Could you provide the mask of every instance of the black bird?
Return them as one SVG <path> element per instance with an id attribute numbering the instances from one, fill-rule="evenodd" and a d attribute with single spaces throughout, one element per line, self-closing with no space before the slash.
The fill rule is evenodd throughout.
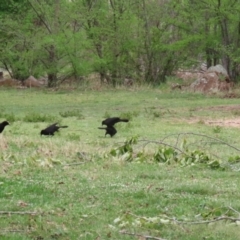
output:
<path id="1" fill-rule="evenodd" d="M 49 135 L 53 136 L 55 132 L 59 130 L 61 128 L 66 128 L 69 126 L 57 126 L 58 123 L 55 123 L 51 125 L 45 129 L 41 130 L 40 134 L 43 135 Z"/>
<path id="2" fill-rule="evenodd" d="M 113 118 L 108 118 L 102 121 L 102 125 L 110 126 L 114 126 L 116 123 L 121 122 L 129 122 L 129 120 L 127 119 L 121 119 L 118 117 L 111 117 Z"/>
<path id="3" fill-rule="evenodd" d="M 112 138 L 117 132 L 117 130 L 112 126 L 108 126 L 106 127 L 99 127 L 99 129 L 103 129 L 106 130 L 105 137 L 108 133 Z"/>
<path id="4" fill-rule="evenodd" d="M 5 126 L 9 125 L 9 122 L 5 121 L 4 120 L 1 124 L 0 122 L 0 133 L 2 133 L 5 127 Z"/>

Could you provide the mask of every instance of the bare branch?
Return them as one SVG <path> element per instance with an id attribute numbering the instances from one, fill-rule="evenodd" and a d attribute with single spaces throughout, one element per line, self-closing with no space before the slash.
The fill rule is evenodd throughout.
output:
<path id="1" fill-rule="evenodd" d="M 177 135 L 177 136 L 182 135 L 193 135 L 203 137 L 208 138 L 210 139 L 218 142 L 228 146 L 238 151 L 240 151 L 240 149 L 236 147 L 231 145 L 224 141 L 210 136 L 203 134 L 196 133 L 190 132 L 185 132 L 187 133 L 183 133 L 173 134 L 169 135 L 163 138 L 161 141 L 163 141 L 172 136 Z"/>
<path id="2" fill-rule="evenodd" d="M 144 144 L 144 148 L 147 144 L 152 143 L 158 144 L 170 147 L 175 149 L 180 152 L 184 154 L 184 150 L 183 152 L 181 149 L 170 144 L 165 143 L 162 141 L 148 140 L 142 139 L 144 140 L 139 140 L 139 142 L 147 142 Z"/>
<path id="3" fill-rule="evenodd" d="M 88 162 L 86 161 L 82 162 L 68 164 L 63 165 L 63 166 L 67 166 L 80 165 Z"/>
<path id="4" fill-rule="evenodd" d="M 162 240 L 167 240 L 162 238 L 152 236 L 139 234 L 135 233 L 131 233 L 124 231 L 120 231 L 119 233 L 127 235 L 136 236 L 145 238 L 147 240 L 147 239 Z"/>
<path id="5" fill-rule="evenodd" d="M 17 212 L 11 211 L 0 211 L 0 215 L 10 215 L 14 214 L 23 215 L 37 215 L 42 213 L 36 212 L 25 212 L 15 211 Z"/>
<path id="6" fill-rule="evenodd" d="M 38 12 L 31 2 L 32 1 L 28 0 L 28 2 L 31 6 L 34 11 L 40 20 L 45 26 L 49 33 L 52 33 L 51 29 L 49 27 L 42 17 Z"/>
<path id="7" fill-rule="evenodd" d="M 234 222 L 239 221 L 240 221 L 240 218 L 236 218 L 224 216 L 220 216 L 220 217 L 210 220 L 200 221 L 195 221 L 189 222 L 191 221 L 180 221 L 173 218 L 167 218 L 170 220 L 178 224 L 187 224 L 191 225 L 200 224 L 206 224 L 219 221 L 225 220 L 229 220 Z"/>
<path id="8" fill-rule="evenodd" d="M 27 233 L 25 232 L 29 233 L 31 231 L 27 230 L 29 231 L 21 230 L 13 230 L 15 229 L 10 230 L 0 229 L 1 232 L 22 232 Z"/>
<path id="9" fill-rule="evenodd" d="M 228 208 L 239 215 L 240 217 L 240 212 L 239 212 L 230 206 Z"/>

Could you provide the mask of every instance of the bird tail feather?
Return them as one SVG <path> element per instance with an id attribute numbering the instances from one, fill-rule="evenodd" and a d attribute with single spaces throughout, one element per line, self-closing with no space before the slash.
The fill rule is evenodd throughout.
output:
<path id="1" fill-rule="evenodd" d="M 120 122 L 129 122 L 129 120 L 127 119 L 120 119 Z"/>

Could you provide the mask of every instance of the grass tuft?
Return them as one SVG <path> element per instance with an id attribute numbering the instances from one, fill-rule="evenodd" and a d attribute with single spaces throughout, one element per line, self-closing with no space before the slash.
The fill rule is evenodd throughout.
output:
<path id="1" fill-rule="evenodd" d="M 32 123 L 41 122 L 60 122 L 60 118 L 57 117 L 53 115 L 47 114 L 42 114 L 34 112 L 30 112 L 32 113 L 28 113 L 23 117 L 23 121 L 26 122 L 34 122 Z"/>
<path id="2" fill-rule="evenodd" d="M 79 119 L 84 119 L 84 117 L 82 113 L 79 109 L 72 109 L 74 110 L 70 110 L 63 112 L 59 112 L 60 116 L 64 118 L 73 117 L 77 117 Z"/>

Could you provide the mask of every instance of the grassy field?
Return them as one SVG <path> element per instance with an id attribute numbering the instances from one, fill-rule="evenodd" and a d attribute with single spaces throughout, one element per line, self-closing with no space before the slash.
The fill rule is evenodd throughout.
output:
<path id="1" fill-rule="evenodd" d="M 54 92 L 46 90 L 0 90 L 0 121 L 9 120 L 10 124 L 0 136 L 0 239 L 20 240 L 79 239 L 144 239 L 191 240 L 202 239 L 211 240 L 240 239 L 239 220 L 240 211 L 239 154 L 240 133 L 238 128 L 206 123 L 210 121 L 220 122 L 227 120 L 234 121 L 240 117 L 239 99 L 231 99 L 190 93 L 172 92 L 150 89 L 124 89 L 93 91 L 75 91 L 59 90 Z M 104 131 L 99 129 L 102 120 L 110 116 L 118 116 L 130 118 L 130 123 L 117 123 L 118 133 L 112 138 L 104 136 Z M 40 136 L 40 130 L 54 122 L 70 126 L 53 137 Z M 169 148 L 177 152 L 178 160 L 167 161 L 174 156 L 169 153 Z M 220 164 L 214 170 L 209 163 L 212 159 Z M 202 157 L 207 160 L 207 164 L 195 160 Z M 137 139 L 135 145 L 128 141 L 132 138 Z M 166 162 L 158 161 L 156 152 L 161 159 L 165 158 Z M 191 155 L 191 162 L 183 159 Z M 235 160 L 229 162 L 230 157 Z"/>

